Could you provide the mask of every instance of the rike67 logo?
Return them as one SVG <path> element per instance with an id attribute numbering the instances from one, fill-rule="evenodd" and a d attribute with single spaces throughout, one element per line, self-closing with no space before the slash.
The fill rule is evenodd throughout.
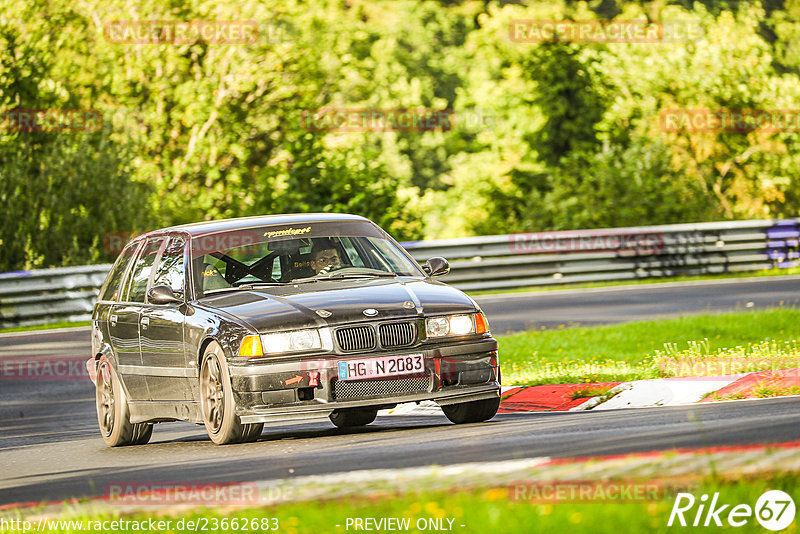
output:
<path id="1" fill-rule="evenodd" d="M 668 527 L 673 525 L 701 527 L 713 526 L 722 527 L 725 521 L 729 527 L 741 527 L 749 523 L 754 518 L 764 528 L 773 531 L 779 531 L 785 529 L 793 522 L 796 512 L 795 504 L 791 496 L 781 490 L 768 490 L 760 496 L 753 507 L 747 504 L 734 504 L 720 502 L 720 493 L 714 493 L 710 500 L 707 494 L 702 494 L 698 500 L 690 493 L 678 493 L 667 523 Z"/>

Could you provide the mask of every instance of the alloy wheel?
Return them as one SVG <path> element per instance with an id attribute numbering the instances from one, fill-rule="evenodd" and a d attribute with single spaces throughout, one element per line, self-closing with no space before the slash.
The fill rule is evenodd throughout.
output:
<path id="1" fill-rule="evenodd" d="M 203 412 L 209 427 L 216 433 L 222 425 L 224 413 L 224 391 L 221 377 L 222 375 L 219 362 L 216 356 L 212 354 L 205 362 L 201 377 L 201 385 L 203 393 Z"/>
<path id="2" fill-rule="evenodd" d="M 101 361 L 98 371 L 100 381 L 100 396 L 99 400 L 101 419 L 100 425 L 102 431 L 105 436 L 110 436 L 114 429 L 115 411 L 115 402 L 113 382 L 110 365 L 107 361 Z"/>

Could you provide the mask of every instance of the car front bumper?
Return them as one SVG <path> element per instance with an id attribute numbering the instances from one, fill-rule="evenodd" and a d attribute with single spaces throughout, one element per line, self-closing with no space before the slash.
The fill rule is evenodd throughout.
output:
<path id="1" fill-rule="evenodd" d="M 290 419 L 325 419 L 335 410 L 358 408 L 388 408 L 402 403 L 432 400 L 443 405 L 495 398 L 500 396 L 500 378 L 497 354 L 497 342 L 494 338 L 415 347 L 376 354 L 351 354 L 277 361 L 249 362 L 228 362 L 237 413 L 243 424 Z M 338 362 L 378 357 L 423 354 L 425 370 L 414 374 L 371 379 L 339 381 L 337 368 Z"/>

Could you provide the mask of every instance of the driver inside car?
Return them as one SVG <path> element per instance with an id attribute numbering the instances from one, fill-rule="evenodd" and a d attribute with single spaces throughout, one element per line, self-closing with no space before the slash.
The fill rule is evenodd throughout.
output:
<path id="1" fill-rule="evenodd" d="M 316 274 L 326 274 L 332 269 L 340 266 L 341 262 L 338 251 L 329 243 L 314 248 L 312 254 L 313 258 L 310 263 Z"/>

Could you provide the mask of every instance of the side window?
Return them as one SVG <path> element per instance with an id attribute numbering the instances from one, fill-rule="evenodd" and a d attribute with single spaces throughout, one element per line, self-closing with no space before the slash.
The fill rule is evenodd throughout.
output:
<path id="1" fill-rule="evenodd" d="M 139 243 L 129 245 L 123 249 L 112 268 L 103 287 L 100 292 L 99 300 L 116 301 L 120 301 L 120 287 L 122 279 L 135 253 Z"/>
<path id="2" fill-rule="evenodd" d="M 144 303 L 147 285 L 152 269 L 153 264 L 159 249 L 164 241 L 164 238 L 156 238 L 148 241 L 144 246 L 135 264 L 127 285 L 126 295 L 126 301 Z"/>
<path id="3" fill-rule="evenodd" d="M 168 285 L 175 291 L 184 291 L 184 249 L 185 241 L 182 237 L 174 236 L 170 240 L 162 254 L 154 276 L 153 286 L 160 285 Z"/>

